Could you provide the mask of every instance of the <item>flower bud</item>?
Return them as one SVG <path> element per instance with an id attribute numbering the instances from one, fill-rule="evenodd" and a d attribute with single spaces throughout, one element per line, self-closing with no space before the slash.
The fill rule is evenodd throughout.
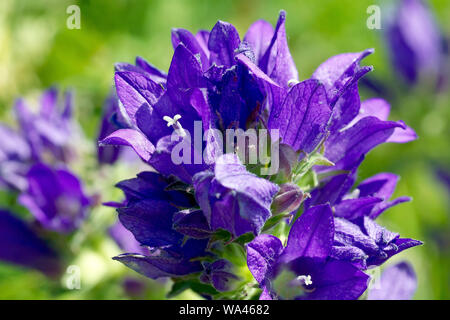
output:
<path id="1" fill-rule="evenodd" d="M 301 204 L 304 199 L 304 194 L 300 188 L 300 187 L 292 183 L 285 183 L 280 186 L 280 190 L 275 197 L 272 204 L 272 212 L 274 215 L 284 213 L 291 212 L 299 208 Z"/>

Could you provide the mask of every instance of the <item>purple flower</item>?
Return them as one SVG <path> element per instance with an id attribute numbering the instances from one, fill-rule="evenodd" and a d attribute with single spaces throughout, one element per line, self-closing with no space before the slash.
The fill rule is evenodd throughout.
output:
<path id="1" fill-rule="evenodd" d="M 19 197 L 18 201 L 29 210 L 40 224 L 45 228 L 63 233 L 72 231 L 78 228 L 82 222 L 87 216 L 91 202 L 90 198 L 85 195 L 81 182 L 76 176 L 66 169 L 54 169 L 42 163 L 38 163 L 31 167 L 26 176 L 28 188 Z"/>
<path id="2" fill-rule="evenodd" d="M 36 233 L 24 222 L 8 211 L 0 209 L 0 241 L 2 244 L 0 247 L 0 260 L 26 267 L 38 270 L 51 277 L 55 277 L 59 275 L 62 270 L 62 266 L 59 258 L 56 252 L 47 245 L 45 241 L 38 237 Z"/>
<path id="3" fill-rule="evenodd" d="M 353 263 L 359 267 L 365 269 L 374 266 L 378 266 L 385 262 L 386 260 L 402 251 L 415 246 L 421 245 L 422 241 L 406 238 L 400 238 L 399 234 L 390 231 L 382 227 L 368 217 L 365 217 L 354 223 L 342 218 L 335 218 L 335 233 L 334 244 L 331 256 L 342 261 L 348 261 Z"/>
<path id="4" fill-rule="evenodd" d="M 29 146 L 25 139 L 22 136 L 12 129 L 4 125 L 0 125 L 0 139 L 2 142 L 0 146 L 0 188 L 5 189 L 22 190 L 26 188 L 26 180 L 24 177 L 28 167 L 28 162 L 31 155 L 31 151 Z"/>
<path id="5" fill-rule="evenodd" d="M 265 222 L 271 216 L 270 207 L 271 203 L 274 196 L 279 190 L 278 186 L 247 171 L 245 167 L 234 154 L 226 154 L 217 159 L 213 172 L 208 171 L 197 174 L 194 178 L 194 186 L 196 194 L 196 198 L 212 230 L 216 230 L 220 228 L 229 231 L 233 237 L 237 237 L 251 231 L 256 235 L 259 233 Z"/>
<path id="6" fill-rule="evenodd" d="M 350 170 L 358 164 L 363 156 L 379 144 L 386 142 L 402 143 L 411 141 L 417 138 L 413 130 L 405 125 L 402 121 L 387 121 L 390 110 L 389 104 L 381 99 L 371 99 L 361 103 L 358 91 L 358 80 L 373 68 L 360 65 L 360 61 L 365 57 L 373 52 L 373 50 L 367 50 L 360 53 L 354 53 L 342 54 L 331 58 L 325 62 L 314 72 L 313 77 L 323 83 L 327 92 L 328 100 L 332 110 L 331 122 L 329 127 L 330 135 L 324 144 L 325 150 L 324 156 L 336 165 L 325 170 Z"/>
<path id="7" fill-rule="evenodd" d="M 424 76 L 439 81 L 443 81 L 446 75 L 445 70 L 445 59 L 444 38 L 430 10 L 423 0 L 400 0 L 395 8 L 392 16 L 387 25 L 385 34 L 391 57 L 392 63 L 399 75 L 409 84 L 414 84 L 418 82 L 420 78 Z"/>
<path id="8" fill-rule="evenodd" d="M 221 292 L 230 291 L 235 289 L 236 285 L 240 278 L 234 274 L 235 271 L 232 263 L 224 259 L 220 259 L 211 263 L 205 261 L 203 265 L 204 269 L 200 277 L 200 281 L 204 283 L 209 283 L 217 290 Z"/>
<path id="9" fill-rule="evenodd" d="M 368 152 L 379 144 L 387 142 L 403 143 L 417 139 L 415 132 L 400 121 L 388 121 L 390 106 L 383 99 L 371 99 L 361 102 L 357 82 L 373 68 L 360 63 L 372 50 L 335 56 L 320 65 L 309 80 L 299 81 L 297 69 L 288 48 L 285 30 L 286 14 L 282 10 L 275 28 L 265 21 L 257 21 L 251 26 L 242 41 L 234 25 L 219 20 L 210 31 L 201 31 L 194 35 L 185 29 L 173 29 L 171 39 L 175 51 L 167 75 L 138 57 L 135 65 L 116 64 L 115 84 L 118 100 L 118 113 L 127 125 L 103 137 L 100 145 L 130 146 L 142 160 L 157 172 L 143 172 L 133 179 L 122 181 L 117 186 L 125 193 L 125 201 L 116 204 L 120 222 L 148 252 L 127 253 L 114 258 L 147 277 L 172 277 L 178 279 L 173 292 L 189 286 L 203 296 L 235 297 L 237 292 L 248 294 L 244 278 L 234 266 L 247 254 L 248 267 L 263 291 L 260 298 L 305 299 L 358 299 L 366 289 L 369 277 L 363 272 L 367 267 L 379 265 L 395 254 L 421 242 L 404 238 L 379 226 L 374 219 L 391 206 L 409 200 L 406 196 L 390 200 L 398 178 L 391 174 L 380 174 L 362 182 L 356 189 L 352 191 L 358 167 Z M 251 129 L 268 128 L 273 142 L 280 142 L 280 173 L 265 177 L 257 176 L 255 166 L 245 166 L 231 150 L 225 150 L 219 139 L 229 129 Z M 196 133 L 195 121 L 201 122 L 201 130 L 215 130 L 199 143 L 190 140 Z M 172 156 L 178 152 L 180 143 L 189 143 L 182 151 L 183 163 L 175 163 Z M 286 248 L 279 239 L 267 232 L 285 237 L 290 229 Z M 244 146 L 243 159 L 250 155 L 250 144 Z M 205 160 L 197 163 L 199 154 Z"/>
<path id="10" fill-rule="evenodd" d="M 58 92 L 56 88 L 52 88 L 42 93 L 40 104 L 40 108 L 38 113 L 33 113 L 22 98 L 16 101 L 15 109 L 22 135 L 27 141 L 31 149 L 33 161 L 67 162 L 75 156 L 74 148 L 70 146 L 75 140 L 75 136 L 79 134 L 77 125 L 72 119 L 72 95 L 69 91 L 65 93 L 64 103 L 62 105 L 58 104 Z"/>
<path id="11" fill-rule="evenodd" d="M 137 63 L 137 66 L 122 64 L 116 67 L 117 72 L 115 78 L 117 94 L 122 106 L 121 111 L 129 121 L 131 128 L 118 130 L 102 140 L 101 144 L 127 145 L 132 147 L 142 159 L 164 174 L 173 174 L 187 182 L 192 182 L 193 175 L 208 168 L 198 165 L 184 165 L 182 170 L 167 161 L 173 146 L 169 138 L 173 131 L 167 124 L 163 117 L 173 118 L 179 114 L 177 124 L 193 136 L 193 121 L 202 119 L 205 127 L 225 129 L 232 127 L 244 128 L 255 121 L 263 110 L 263 104 L 266 99 L 257 80 L 246 67 L 236 62 L 235 57 L 253 51 L 246 41 L 241 42 L 237 30 L 230 24 L 219 20 L 210 33 L 204 31 L 195 36 L 183 29 L 174 29 L 172 33 L 172 41 L 175 50 L 166 81 L 157 82 L 147 69 Z M 296 78 L 296 73 L 287 46 L 284 28 L 285 13 L 281 12 L 275 33 L 271 35 L 272 40 L 261 57 L 261 66 L 270 73 L 271 81 Z M 249 34 L 258 32 L 256 25 L 249 30 Z M 287 80 L 282 86 L 287 86 Z M 285 68 L 287 62 L 290 66 Z"/>
<path id="12" fill-rule="evenodd" d="M 328 203 L 333 207 L 335 214 L 335 237 L 332 256 L 337 259 L 352 262 L 360 268 L 365 269 L 371 266 L 378 266 L 394 255 L 406 249 L 422 244 L 422 242 L 406 238 L 400 238 L 399 234 L 391 232 L 377 224 L 374 220 L 382 213 L 389 208 L 400 203 L 411 200 L 407 197 L 401 197 L 390 200 L 398 180 L 398 176 L 388 173 L 381 173 L 361 182 L 354 190 L 350 191 L 355 181 L 355 170 L 348 174 L 341 174 L 330 179 L 321 187 L 313 191 L 310 198 L 305 203 L 305 208 L 323 203 Z"/>
<path id="13" fill-rule="evenodd" d="M 191 258 L 204 254 L 206 244 L 204 240 L 193 239 L 183 242 L 184 235 L 172 227 L 174 218 L 178 211 L 193 205 L 194 198 L 189 193 L 177 190 L 167 191 L 173 181 L 153 172 L 143 172 L 133 179 L 122 181 L 117 186 L 124 191 L 126 198 L 125 203 L 118 208 L 120 223 L 132 233 L 141 246 L 148 247 L 149 253 L 134 252 L 121 255 L 114 258 L 140 273 L 152 278 L 171 276 L 180 276 L 202 270 L 201 262 L 190 262 Z M 126 251 L 136 251 L 134 247 L 130 250 Z"/>
<path id="14" fill-rule="evenodd" d="M 339 299 L 357 299 L 367 288 L 369 277 L 350 263 L 329 258 L 332 248 L 334 233 L 333 213 L 328 205 L 322 205 L 309 209 L 295 222 L 290 231 L 287 244 L 285 249 L 279 239 L 270 235 L 260 235 L 247 245 L 247 261 L 249 269 L 263 290 L 260 299 L 311 299 L 315 300 L 328 299 L 334 300 Z"/>
<path id="15" fill-rule="evenodd" d="M 106 98 L 103 108 L 102 121 L 100 126 L 100 130 L 98 136 L 98 140 L 101 140 L 105 138 L 110 134 L 119 129 L 128 127 L 126 121 L 120 118 L 121 114 L 119 111 L 119 107 L 118 100 L 115 94 L 111 94 Z M 112 146 L 97 146 L 97 154 L 98 162 L 102 164 L 112 164 L 118 160 L 120 154 L 124 152 L 123 148 Z"/>
<path id="16" fill-rule="evenodd" d="M 390 266 L 384 269 L 378 282 L 374 283 L 374 287 L 369 290 L 367 300 L 411 300 L 417 288 L 417 280 L 416 275 L 411 265 L 406 262 L 400 262 L 400 263 Z"/>

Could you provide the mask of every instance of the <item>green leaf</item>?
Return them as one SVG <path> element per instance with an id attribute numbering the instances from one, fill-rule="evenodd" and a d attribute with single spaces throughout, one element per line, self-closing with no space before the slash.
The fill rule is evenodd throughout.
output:
<path id="1" fill-rule="evenodd" d="M 186 290 L 190 289 L 195 292 L 201 295 L 207 294 L 208 295 L 216 295 L 220 293 L 210 285 L 202 283 L 198 280 L 174 280 L 171 290 L 167 294 L 167 298 L 172 298 L 180 294 Z"/>

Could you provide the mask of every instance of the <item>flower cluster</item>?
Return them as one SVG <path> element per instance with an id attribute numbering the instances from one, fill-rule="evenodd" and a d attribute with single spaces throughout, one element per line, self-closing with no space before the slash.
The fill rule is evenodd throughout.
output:
<path id="1" fill-rule="evenodd" d="M 385 100 L 375 98 L 360 102 L 358 80 L 373 69 L 359 63 L 374 50 L 336 55 L 319 66 L 309 79 L 301 81 L 288 47 L 285 29 L 286 15 L 282 10 L 275 28 L 264 20 L 254 22 L 242 40 L 233 25 L 219 20 L 211 31 L 200 31 L 194 35 L 185 29 L 173 29 L 172 34 L 174 53 L 167 75 L 138 56 L 135 64 L 116 64 L 115 82 L 120 117 L 127 125 L 113 132 L 101 141 L 101 145 L 130 146 L 149 166 L 149 170 L 116 185 L 126 194 L 124 201 L 116 205 L 120 222 L 145 249 L 126 253 L 113 258 L 150 278 L 173 277 L 172 295 L 189 288 L 205 297 L 220 298 L 250 298 L 262 291 L 260 299 L 357 299 L 367 290 L 369 277 L 365 270 L 380 265 L 392 256 L 422 242 L 405 238 L 380 226 L 374 220 L 387 208 L 410 199 L 405 196 L 391 200 L 398 177 L 388 173 L 379 174 L 362 182 L 354 188 L 358 168 L 367 153 L 379 144 L 387 142 L 403 143 L 416 139 L 416 133 L 401 121 L 388 121 L 390 106 Z M 255 144 L 245 143 L 241 158 L 234 152 L 225 151 L 218 137 L 230 129 L 245 130 L 265 128 L 279 151 L 279 160 L 271 156 L 271 162 L 279 161 L 279 171 L 263 177 L 258 169 L 267 165 L 248 165 L 246 161 Z M 197 121 L 210 133 L 199 143 L 190 143 Z M 192 160 L 176 164 L 171 156 L 186 139 L 189 147 L 183 149 L 183 157 Z M 202 162 L 194 161 L 199 154 L 204 156 Z"/>
<path id="2" fill-rule="evenodd" d="M 11 195 L 32 214 L 35 220 L 33 224 L 27 223 L 8 210 L 0 210 L 0 232 L 3 245 L 0 250 L 0 259 L 40 270 L 46 274 L 54 275 L 61 270 L 56 252 L 39 236 L 45 231 L 54 231 L 65 234 L 76 230 L 87 215 L 92 199 L 85 194 L 80 179 L 66 167 L 77 156 L 72 144 L 81 136 L 76 123 L 72 120 L 72 95 L 67 91 L 62 106 L 58 102 L 58 92 L 54 87 L 42 93 L 39 111 L 34 113 L 22 99 L 16 100 L 15 111 L 19 126 L 17 130 L 2 124 L 0 126 L 0 138 L 2 142 L 0 146 L 0 188 Z"/>

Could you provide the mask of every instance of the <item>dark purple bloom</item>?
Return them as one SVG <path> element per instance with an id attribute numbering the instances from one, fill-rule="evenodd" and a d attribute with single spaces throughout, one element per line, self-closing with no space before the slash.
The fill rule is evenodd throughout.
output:
<path id="1" fill-rule="evenodd" d="M 390 206 L 409 200 L 406 196 L 390 200 L 398 178 L 390 174 L 380 174 L 364 181 L 352 192 L 358 167 L 369 150 L 384 142 L 407 142 L 417 138 L 413 130 L 400 121 L 388 121 L 389 105 L 382 99 L 371 99 L 361 103 L 357 82 L 373 68 L 359 63 L 374 50 L 336 55 L 320 65 L 311 78 L 300 82 L 297 70 L 288 48 L 285 30 L 285 14 L 282 10 L 275 28 L 265 21 L 258 21 L 251 26 L 242 41 L 234 25 L 219 20 L 210 32 L 201 30 L 195 35 L 185 29 L 172 29 L 174 53 L 167 76 L 138 57 L 136 65 L 122 64 L 116 65 L 115 81 L 119 113 L 127 125 L 109 134 L 99 143 L 130 147 L 157 172 L 142 172 L 137 178 L 123 181 L 116 185 L 125 192 L 125 201 L 115 204 L 122 224 L 149 253 L 127 253 L 114 258 L 140 273 L 152 278 L 167 276 L 177 278 L 176 290 L 193 283 L 201 295 L 207 296 L 242 290 L 245 295 L 247 289 L 233 265 L 243 257 L 238 256 L 246 242 L 248 267 L 263 291 L 260 298 L 337 299 L 358 299 L 367 288 L 368 277 L 362 270 L 382 263 L 393 255 L 420 242 L 412 239 L 404 239 L 376 224 L 373 220 Z M 266 179 L 255 174 L 258 166 L 245 166 L 233 152 L 242 152 L 238 148 L 225 154 L 220 139 L 227 129 L 250 129 L 269 128 L 272 142 L 280 142 L 280 174 L 275 174 Z M 284 219 L 289 212 L 292 220 L 300 216 L 291 226 L 286 248 L 275 236 L 260 233 L 275 230 L 285 237 L 291 222 Z M 215 129 L 198 143 L 190 139 L 198 132 L 198 128 L 204 130 Z M 185 143 L 181 163 L 174 163 L 173 154 L 181 156 L 179 146 Z M 250 143 L 243 149 L 243 160 L 250 156 Z M 242 246 L 235 253 L 234 246 Z M 197 162 L 199 154 L 204 161 Z"/>
<path id="2" fill-rule="evenodd" d="M 330 134 L 324 145 L 325 151 L 324 157 L 336 164 L 331 168 L 325 168 L 321 170 L 350 170 L 355 167 L 368 152 L 379 144 L 386 142 L 394 142 L 401 143 L 411 141 L 417 138 L 413 130 L 405 125 L 402 121 L 387 121 L 390 109 L 389 105 L 383 99 L 371 99 L 361 103 L 358 91 L 358 80 L 373 68 L 365 66 L 360 66 L 360 61 L 374 51 L 367 50 L 360 53 L 354 53 L 342 54 L 331 58 L 325 62 L 314 72 L 313 77 L 323 83 L 327 92 L 328 102 L 333 111 L 329 128 Z"/>
<path id="3" fill-rule="evenodd" d="M 169 138 L 176 126 L 181 127 L 193 137 L 193 121 L 202 119 L 206 127 L 225 129 L 232 127 L 245 128 L 247 124 L 252 123 L 257 119 L 263 108 L 262 104 L 267 100 L 257 80 L 246 67 L 236 62 L 235 58 L 239 55 L 249 55 L 254 57 L 253 49 L 245 41 L 241 43 L 237 30 L 230 24 L 219 20 L 210 33 L 203 31 L 196 36 L 184 29 L 174 29 L 172 33 L 172 41 L 175 51 L 167 77 L 167 81 L 158 82 L 144 67 L 124 64 L 116 65 L 116 84 L 117 94 L 122 106 L 121 111 L 129 121 L 132 129 L 122 129 L 113 133 L 100 143 L 105 144 L 127 145 L 132 147 L 140 157 L 164 174 L 173 174 L 187 182 L 191 182 L 194 174 L 207 168 L 197 165 L 184 165 L 182 170 L 169 164 L 167 160 L 173 147 Z M 273 81 L 283 81 L 282 86 L 287 86 L 287 81 L 297 77 L 295 68 L 288 50 L 284 28 L 285 13 L 281 11 L 275 32 L 270 36 L 271 40 L 264 52 L 260 51 L 262 69 L 268 72 Z M 173 119 L 177 114 L 179 119 L 172 128 L 168 127 L 164 116 Z M 199 90 L 207 92 L 202 103 L 199 99 Z M 257 31 L 253 25 L 251 33 Z"/>
<path id="4" fill-rule="evenodd" d="M 126 198 L 125 203 L 118 208 L 119 218 L 124 227 L 132 233 L 141 246 L 148 246 L 149 253 L 144 255 L 133 253 L 124 254 L 114 258 L 135 270 L 151 278 L 170 276 L 179 276 L 202 270 L 200 262 L 189 262 L 191 258 L 204 254 L 206 242 L 202 240 L 191 239 L 184 243 L 183 239 L 184 235 L 172 227 L 176 213 L 184 208 L 192 206 L 194 199 L 189 193 L 177 190 L 168 190 L 173 181 L 153 172 L 144 172 L 139 174 L 137 178 L 122 181 L 116 186 L 124 191 Z"/>
<path id="5" fill-rule="evenodd" d="M 350 261 L 362 269 L 375 265 L 379 265 L 394 255 L 406 249 L 422 244 L 422 242 L 412 239 L 400 238 L 399 234 L 391 232 L 377 224 L 374 220 L 382 213 L 389 208 L 400 203 L 411 200 L 407 197 L 399 197 L 390 201 L 399 177 L 390 173 L 381 173 L 361 182 L 354 190 L 350 191 L 355 180 L 355 171 L 348 174 L 341 174 L 330 179 L 321 187 L 311 192 L 311 198 L 306 201 L 305 207 L 328 202 L 334 208 L 335 216 L 335 238 L 332 256 L 340 260 Z"/>
<path id="6" fill-rule="evenodd" d="M 48 229 L 60 232 L 70 232 L 78 228 L 87 215 L 91 203 L 91 199 L 85 195 L 81 182 L 76 176 L 66 169 L 54 169 L 39 162 L 31 167 L 26 176 L 28 186 L 26 191 L 21 194 L 18 201 L 29 210 L 40 224 L 44 227 Z"/>
<path id="7" fill-rule="evenodd" d="M 422 241 L 406 238 L 400 238 L 399 234 L 390 231 L 382 227 L 367 216 L 354 223 L 342 218 L 335 218 L 335 235 L 334 244 L 331 256 L 339 260 L 351 262 L 363 269 L 373 266 L 378 266 L 385 262 L 386 260 L 402 251 L 415 246 L 421 245 Z"/>
<path id="8" fill-rule="evenodd" d="M 390 266 L 384 269 L 378 282 L 374 283 L 374 287 L 369 290 L 367 300 L 411 300 L 417 288 L 417 280 L 416 275 L 411 265 L 406 262 L 400 262 L 400 263 Z"/>
<path id="9" fill-rule="evenodd" d="M 446 75 L 445 66 L 445 58 L 444 39 L 432 13 L 424 1 L 420 0 L 401 0 L 396 7 L 390 20 L 388 21 L 385 34 L 392 63 L 396 70 L 405 81 L 409 84 L 415 84 L 421 78 L 425 76 L 436 81 L 442 81 Z"/>
<path id="10" fill-rule="evenodd" d="M 289 234 L 287 245 L 284 249 L 281 242 L 277 237 L 269 235 L 260 235 L 247 245 L 247 261 L 249 269 L 262 288 L 263 292 L 260 299 L 272 299 L 276 298 L 293 299 L 356 299 L 366 290 L 369 277 L 350 263 L 328 259 L 331 253 L 334 234 L 334 223 L 331 209 L 327 204 L 308 209 L 294 224 Z"/>
<path id="11" fill-rule="evenodd" d="M 26 223 L 9 212 L 1 209 L 0 212 L 0 260 L 26 267 L 36 269 L 51 277 L 58 276 L 62 270 L 62 266 L 59 258 L 55 251 L 51 248 L 40 238 L 36 234 Z"/>
<path id="12" fill-rule="evenodd" d="M 217 159 L 213 172 L 208 171 L 197 174 L 194 178 L 194 186 L 196 194 L 196 198 L 212 230 L 216 230 L 220 228 L 227 230 L 236 237 L 248 232 L 253 232 L 256 236 L 263 226 L 265 222 L 271 215 L 270 208 L 273 196 L 277 193 L 279 188 L 274 184 L 247 171 L 245 167 L 234 154 L 227 154 Z"/>

